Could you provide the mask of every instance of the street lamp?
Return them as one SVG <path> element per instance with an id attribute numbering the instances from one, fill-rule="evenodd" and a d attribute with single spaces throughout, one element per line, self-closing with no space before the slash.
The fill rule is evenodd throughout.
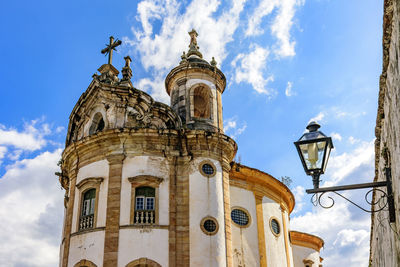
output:
<path id="1" fill-rule="evenodd" d="M 320 125 L 314 121 L 311 121 L 307 127 L 308 132 L 304 133 L 298 141 L 294 143 L 296 147 L 305 171 L 307 175 L 312 176 L 313 181 L 314 189 L 319 189 L 319 179 L 320 175 L 324 173 L 326 168 L 327 163 L 329 158 L 330 152 L 333 147 L 332 139 L 319 131 Z"/>
<path id="2" fill-rule="evenodd" d="M 321 202 L 321 197 L 328 192 L 332 192 L 348 201 L 359 208 L 370 213 L 381 211 L 388 207 L 390 222 L 395 222 L 395 211 L 392 187 L 391 168 L 387 166 L 385 169 L 386 181 L 368 183 L 339 186 L 319 188 L 320 175 L 324 174 L 327 164 L 329 158 L 330 152 L 333 147 L 332 139 L 319 131 L 320 125 L 312 120 L 307 127 L 308 132 L 304 133 L 297 142 L 294 142 L 304 169 L 307 175 L 313 176 L 312 177 L 314 189 L 309 189 L 305 191 L 309 194 L 313 194 L 312 201 L 315 205 L 319 204 L 322 208 L 331 208 L 335 203 L 333 198 L 329 197 L 332 201 L 331 205 L 323 205 Z M 364 188 L 373 188 L 365 194 L 365 199 L 368 204 L 372 206 L 371 210 L 365 209 L 336 191 L 339 191 L 361 189 Z M 372 192 L 380 192 L 381 194 L 379 198 L 375 201 L 368 201 L 368 195 Z M 379 187 L 386 187 L 386 192 L 377 188 Z M 321 193 L 319 197 L 317 193 Z M 374 208 L 377 204 L 378 208 Z"/>

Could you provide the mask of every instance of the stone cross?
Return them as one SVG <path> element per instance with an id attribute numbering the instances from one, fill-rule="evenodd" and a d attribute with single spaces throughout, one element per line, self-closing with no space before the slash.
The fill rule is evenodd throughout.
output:
<path id="1" fill-rule="evenodd" d="M 101 53 L 104 54 L 109 55 L 108 62 L 108 64 L 112 65 L 112 58 L 113 50 L 116 50 L 116 47 L 120 45 L 121 45 L 122 41 L 117 39 L 114 43 L 114 38 L 115 37 L 111 36 L 109 45 L 106 45 L 107 47 L 101 50 Z"/>

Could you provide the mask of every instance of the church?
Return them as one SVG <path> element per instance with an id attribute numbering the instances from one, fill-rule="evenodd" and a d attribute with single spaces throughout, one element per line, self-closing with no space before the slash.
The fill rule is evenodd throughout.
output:
<path id="1" fill-rule="evenodd" d="M 284 267 L 321 267 L 323 259 L 318 255 L 325 242 L 319 237 L 289 229 L 290 214 L 295 206 L 294 194 L 284 184 L 269 174 L 233 161 L 237 150 L 237 143 L 223 132 L 222 97 L 227 81 L 214 59 L 209 62 L 204 59 L 197 43 L 197 32 L 193 30 L 189 33 L 190 39 L 189 50 L 183 53 L 179 65 L 172 69 L 165 79 L 165 89 L 170 97 L 170 106 L 153 100 L 150 95 L 134 87 L 132 83 L 131 59 L 127 56 L 119 78 L 119 72 L 112 64 L 112 53 L 121 42 L 110 37 L 110 44 L 101 52 L 109 55 L 108 63 L 101 66 L 85 92 L 80 97 L 70 115 L 65 149 L 62 154 L 60 180 L 61 185 L 65 190 L 65 210 L 62 240 L 60 247 L 60 267 L 138 267 L 148 266 L 251 267 L 255 266 Z"/>

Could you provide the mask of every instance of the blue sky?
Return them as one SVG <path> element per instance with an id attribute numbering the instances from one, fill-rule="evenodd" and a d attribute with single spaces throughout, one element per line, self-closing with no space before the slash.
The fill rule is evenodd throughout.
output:
<path id="1" fill-rule="evenodd" d="M 269 173 L 276 177 L 289 176 L 293 180 L 291 187 L 296 196 L 296 210 L 292 213 L 291 228 L 320 235 L 325 241 L 325 248 L 322 252 L 324 266 L 366 266 L 368 261 L 370 217 L 339 200 L 334 209 L 313 208 L 303 190 L 311 187 L 311 179 L 304 174 L 293 143 L 300 137 L 311 118 L 318 120 L 324 133 L 333 137 L 335 147 L 322 183 L 333 185 L 372 181 L 374 173 L 373 147 L 379 76 L 381 72 L 382 2 L 373 0 L 238 0 L 231 1 L 211 0 L 176 1 L 168 0 L 116 1 L 8 1 L 3 4 L 0 12 L 2 64 L 0 68 L 1 85 L 0 132 L 0 218 L 0 240 L 6 240 L 0 246 L 0 265 L 15 266 L 56 266 L 63 213 L 62 202 L 63 194 L 53 174 L 64 143 L 69 114 L 81 94 L 85 91 L 97 69 L 108 60 L 99 52 L 107 42 L 110 35 L 123 40 L 123 44 L 114 55 L 113 65 L 120 70 L 123 66 L 123 57 L 129 54 L 132 59 L 133 82 L 136 87 L 146 91 L 159 101 L 169 103 L 163 83 L 167 72 L 179 63 L 182 51 L 186 51 L 189 40 L 187 32 L 194 28 L 199 32 L 198 43 L 205 59 L 210 60 L 213 55 L 227 78 L 227 87 L 223 95 L 223 108 L 226 133 L 235 138 L 239 147 L 237 158 L 242 163 Z M 361 193 L 353 192 L 347 195 L 362 200 Z"/>

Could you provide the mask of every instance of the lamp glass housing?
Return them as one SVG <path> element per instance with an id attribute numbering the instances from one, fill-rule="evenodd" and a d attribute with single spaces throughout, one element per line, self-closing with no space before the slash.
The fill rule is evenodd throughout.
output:
<path id="1" fill-rule="evenodd" d="M 296 147 L 303 165 L 305 171 L 308 175 L 323 174 L 326 168 L 327 163 L 329 158 L 330 152 L 333 147 L 332 140 L 320 131 L 318 131 L 319 125 L 315 123 L 310 123 L 309 127 L 308 125 L 309 132 L 305 133 L 298 141 L 294 143 Z"/>

